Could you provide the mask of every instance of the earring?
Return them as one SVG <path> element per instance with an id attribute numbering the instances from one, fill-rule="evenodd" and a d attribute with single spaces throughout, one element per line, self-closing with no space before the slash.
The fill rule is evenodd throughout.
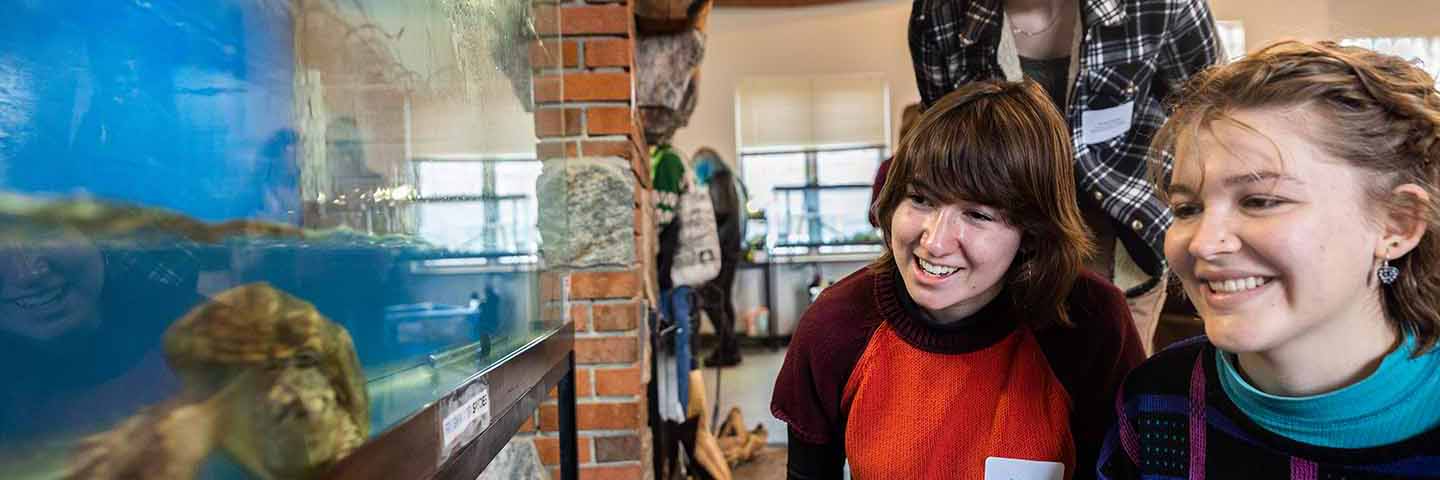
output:
<path id="1" fill-rule="evenodd" d="M 1399 269 L 1397 267 L 1390 265 L 1388 258 L 1382 260 L 1382 264 L 1377 270 L 1377 275 L 1382 284 L 1389 285 L 1393 283 L 1398 277 L 1400 273 Z"/>

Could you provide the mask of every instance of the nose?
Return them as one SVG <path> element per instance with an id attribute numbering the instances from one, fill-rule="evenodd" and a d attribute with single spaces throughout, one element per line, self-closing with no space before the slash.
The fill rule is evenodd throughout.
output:
<path id="1" fill-rule="evenodd" d="M 921 245 L 931 256 L 940 257 L 947 255 L 958 248 L 965 233 L 964 223 L 956 220 L 962 218 L 954 208 L 947 206 L 935 210 L 928 217 L 925 222 Z"/>
<path id="2" fill-rule="evenodd" d="M 13 251 L 13 256 L 5 267 L 7 277 L 18 284 L 22 284 L 42 278 L 51 273 L 50 263 L 45 255 L 30 248 L 20 248 Z"/>
<path id="3" fill-rule="evenodd" d="M 1195 257 L 1205 259 L 1211 259 L 1219 255 L 1235 252 L 1241 244 L 1235 233 L 1227 214 L 1217 209 L 1204 212 L 1198 220 L 1198 224 L 1193 227 L 1187 247 L 1188 252 Z"/>

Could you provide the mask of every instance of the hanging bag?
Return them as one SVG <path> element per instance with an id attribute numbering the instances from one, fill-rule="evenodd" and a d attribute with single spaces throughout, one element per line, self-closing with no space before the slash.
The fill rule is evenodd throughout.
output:
<path id="1" fill-rule="evenodd" d="M 684 180 L 685 185 L 681 196 L 679 210 L 679 240 L 670 274 L 673 285 L 697 287 L 717 277 L 721 267 L 720 249 L 717 226 L 708 188 L 702 188 L 696 184 L 693 174 L 687 171 Z"/>

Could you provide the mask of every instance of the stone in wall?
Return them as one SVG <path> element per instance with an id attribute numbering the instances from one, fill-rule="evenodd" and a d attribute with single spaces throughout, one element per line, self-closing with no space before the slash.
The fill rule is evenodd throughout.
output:
<path id="1" fill-rule="evenodd" d="M 547 268 L 590 268 L 604 266 L 628 266 L 635 262 L 635 181 L 627 160 L 619 157 L 585 158 L 546 161 L 537 183 L 539 210 L 540 249 Z"/>
<path id="2" fill-rule="evenodd" d="M 513 439 L 499 452 L 476 480 L 548 480 L 548 474 L 542 464 L 533 442 L 529 438 Z"/>

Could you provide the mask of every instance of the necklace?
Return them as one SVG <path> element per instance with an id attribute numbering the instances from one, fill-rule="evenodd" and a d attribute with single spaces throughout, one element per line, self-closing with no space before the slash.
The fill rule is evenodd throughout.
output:
<path id="1" fill-rule="evenodd" d="M 1056 7 L 1057 2 L 1050 2 L 1049 15 L 1051 20 L 1045 26 L 1040 29 L 1033 31 L 1027 31 L 1017 26 L 1012 22 L 1011 28 L 1012 33 L 1029 38 L 1041 35 L 1050 31 L 1058 24 L 1059 17 L 1059 13 Z"/>

